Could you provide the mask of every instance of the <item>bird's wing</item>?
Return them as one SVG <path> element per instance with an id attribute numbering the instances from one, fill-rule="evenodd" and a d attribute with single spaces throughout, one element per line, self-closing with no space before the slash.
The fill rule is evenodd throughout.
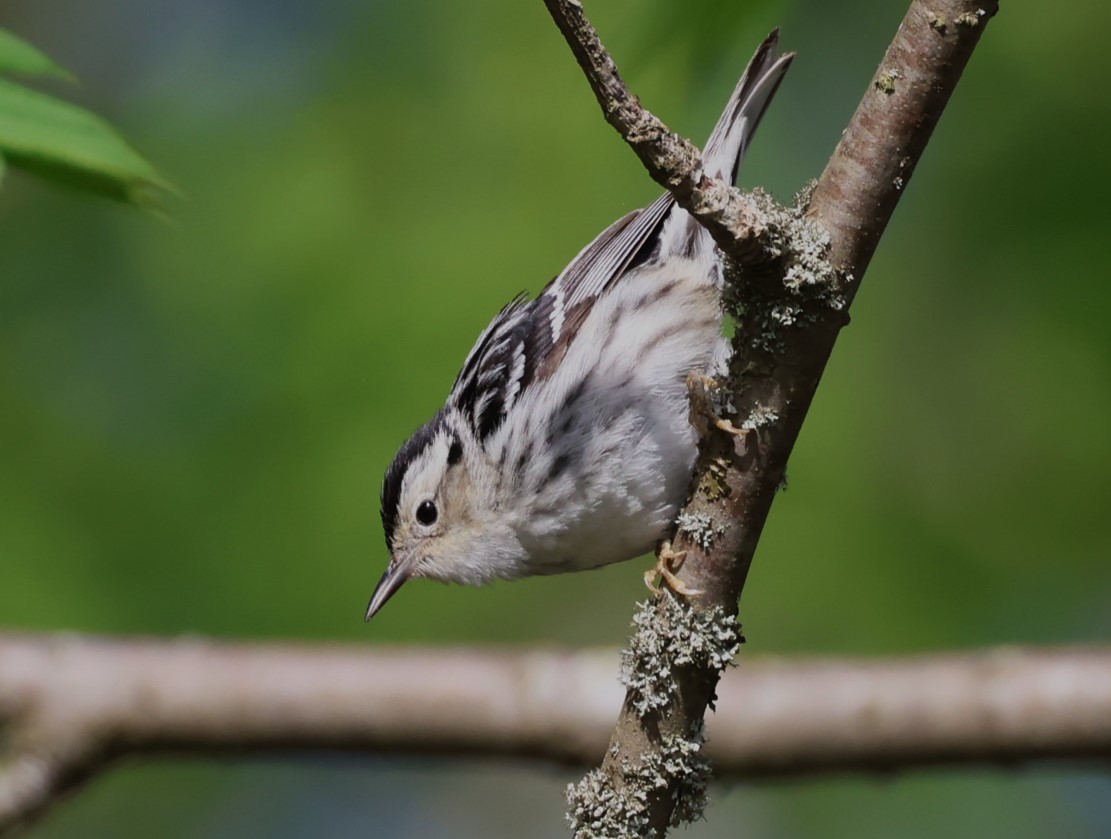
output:
<path id="1" fill-rule="evenodd" d="M 530 303 L 521 294 L 504 307 L 479 336 L 454 384 L 449 402 L 468 417 L 479 439 L 485 439 L 497 429 L 527 386 L 552 374 L 598 297 L 624 274 L 638 256 L 652 250 L 654 238 L 675 201 L 667 193 L 646 208 L 627 214 L 602 232 Z"/>
<path id="2" fill-rule="evenodd" d="M 713 242 L 694 218 L 681 211 L 672 213 L 676 202 L 667 192 L 650 205 L 620 218 L 586 246 L 532 303 L 520 295 L 503 308 L 478 339 L 455 383 L 449 401 L 469 418 L 480 440 L 495 432 L 528 385 L 546 378 L 556 369 L 596 301 L 634 265 L 646 260 L 678 256 L 694 257 L 699 248 L 714 248 Z M 738 83 L 706 145 L 703 162 L 707 175 L 734 180 L 748 143 L 795 55 L 778 53 L 778 29 L 763 41 Z"/>

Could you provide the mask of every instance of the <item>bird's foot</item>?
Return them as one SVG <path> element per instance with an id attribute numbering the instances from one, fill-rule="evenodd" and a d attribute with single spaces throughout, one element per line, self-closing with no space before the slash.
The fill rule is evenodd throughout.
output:
<path id="1" fill-rule="evenodd" d="M 714 425 L 719 429 L 731 435 L 738 437 L 747 437 L 749 433 L 752 429 L 736 427 L 730 420 L 719 417 L 714 417 Z"/>
<path id="2" fill-rule="evenodd" d="M 649 590 L 658 596 L 662 590 L 655 582 L 657 577 L 670 588 L 677 593 L 686 597 L 692 597 L 702 594 L 702 590 L 690 588 L 677 577 L 675 572 L 679 570 L 686 555 L 686 551 L 673 551 L 670 540 L 664 540 L 659 545 L 657 551 L 657 561 L 654 567 L 644 574 L 645 583 Z"/>
<path id="3" fill-rule="evenodd" d="M 736 437 L 747 437 L 752 428 L 738 428 L 729 420 L 722 417 L 715 403 L 715 396 L 720 392 L 721 384 L 711 376 L 697 371 L 692 371 L 687 378 L 687 384 L 690 406 L 690 423 L 703 436 L 708 435 L 711 426 Z"/>

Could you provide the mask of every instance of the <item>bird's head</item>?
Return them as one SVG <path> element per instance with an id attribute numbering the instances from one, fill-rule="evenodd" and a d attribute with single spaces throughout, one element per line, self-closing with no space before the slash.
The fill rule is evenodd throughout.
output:
<path id="1" fill-rule="evenodd" d="M 500 518 L 496 501 L 497 475 L 480 442 L 456 413 L 444 410 L 415 432 L 398 452 L 386 473 L 381 494 L 381 512 L 390 561 L 368 605 L 366 617 L 368 621 L 408 579 L 423 578 L 467 584 L 482 584 L 505 574 L 499 570 L 506 560 L 521 550 L 510 528 Z"/>

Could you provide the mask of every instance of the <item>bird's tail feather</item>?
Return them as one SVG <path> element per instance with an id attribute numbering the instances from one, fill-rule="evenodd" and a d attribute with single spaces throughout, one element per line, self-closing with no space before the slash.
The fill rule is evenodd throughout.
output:
<path id="1" fill-rule="evenodd" d="M 703 172 L 707 175 L 734 183 L 748 144 L 794 57 L 794 53 L 779 55 L 778 50 L 779 29 L 775 29 L 761 44 L 737 84 L 703 151 Z M 676 206 L 670 211 L 661 228 L 654 255 L 661 262 L 674 256 L 715 261 L 714 244 L 707 230 L 685 211 Z M 715 270 L 714 283 L 720 281 Z"/>
<path id="2" fill-rule="evenodd" d="M 757 50 L 742 76 L 707 142 L 703 151 L 703 171 L 710 176 L 735 182 L 737 173 L 751 139 L 795 55 L 791 53 L 780 55 L 778 51 L 779 29 L 774 29 Z"/>

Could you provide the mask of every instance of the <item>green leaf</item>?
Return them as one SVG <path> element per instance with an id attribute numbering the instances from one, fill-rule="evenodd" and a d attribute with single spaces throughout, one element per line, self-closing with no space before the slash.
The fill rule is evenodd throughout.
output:
<path id="1" fill-rule="evenodd" d="M 72 75 L 35 47 L 0 28 L 0 73 L 11 73 L 29 76 L 44 76 L 61 78 L 72 80 Z"/>
<path id="2" fill-rule="evenodd" d="M 37 91 L 0 79 L 0 151 L 10 165 L 58 183 L 148 208 L 157 208 L 159 191 L 175 189 L 145 158 L 137 152 L 104 120 L 81 108 Z"/>

